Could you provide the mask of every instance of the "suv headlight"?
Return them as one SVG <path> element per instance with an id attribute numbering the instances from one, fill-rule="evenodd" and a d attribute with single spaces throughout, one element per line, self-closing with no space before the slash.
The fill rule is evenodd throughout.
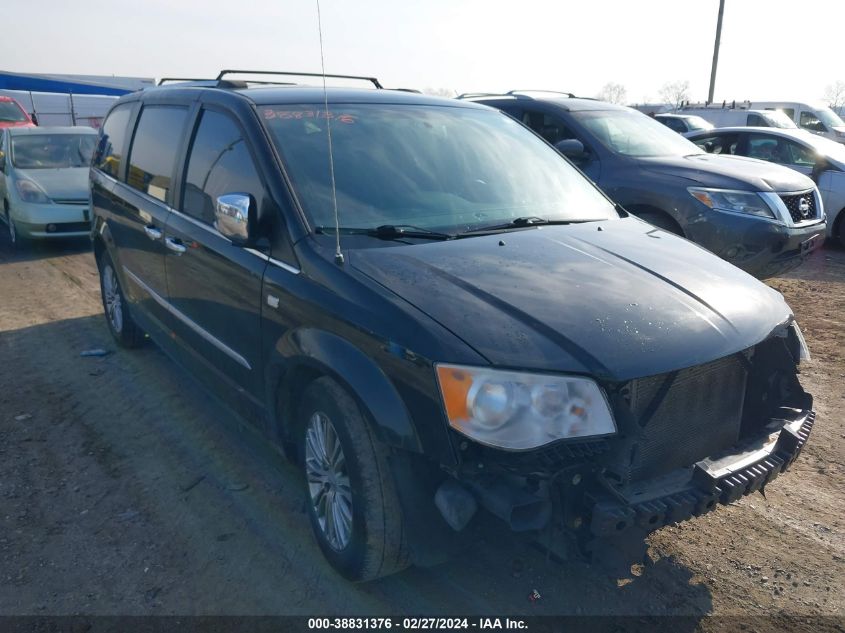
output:
<path id="1" fill-rule="evenodd" d="M 51 201 L 42 188 L 38 184 L 31 180 L 25 179 L 18 179 L 15 182 L 18 193 L 23 202 L 36 203 L 51 203 Z"/>
<path id="2" fill-rule="evenodd" d="M 773 219 L 777 217 L 774 210 L 763 197 L 753 192 L 691 187 L 687 190 L 693 197 L 711 209 L 746 214 Z"/>
<path id="3" fill-rule="evenodd" d="M 520 450 L 532 449 L 558 440 L 613 434 L 616 428 L 608 403 L 602 391 L 593 380 L 580 377 L 525 373 L 464 366 L 437 364 L 436 370 L 442 398 L 450 426 L 461 433 L 482 444 L 505 449 Z"/>

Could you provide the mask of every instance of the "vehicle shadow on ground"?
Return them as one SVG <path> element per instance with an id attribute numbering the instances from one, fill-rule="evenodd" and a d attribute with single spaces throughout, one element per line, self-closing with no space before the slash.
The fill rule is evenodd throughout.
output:
<path id="1" fill-rule="evenodd" d="M 486 615 L 692 615 L 677 623 L 679 631 L 713 609 L 711 592 L 690 570 L 671 557 L 658 560 L 624 585 L 583 563 L 554 561 L 492 519 L 475 519 L 466 549 L 452 560 L 432 568 L 415 568 L 368 584 L 356 585 L 343 580 L 326 564 L 309 531 L 300 473 L 256 433 L 250 432 L 151 343 L 131 352 L 114 347 L 101 315 L 53 322 L 0 333 L 0 381 L 16 388 L 0 392 L 0 444 L 8 447 L 0 464 L 0 479 L 18 487 L 26 477 L 27 494 L 10 498 L 4 526 L 0 516 L 0 531 L 10 535 L 10 550 L 18 557 L 0 557 L 0 576 L 12 577 L 20 567 L 30 569 L 27 582 L 15 588 L 12 605 L 0 597 L 0 612 L 58 613 L 85 611 L 94 614 L 155 614 Z M 105 348 L 110 354 L 100 358 L 80 357 L 80 351 L 93 347 Z M 50 565 L 39 567 L 35 560 L 50 560 Z"/>
<path id="2" fill-rule="evenodd" d="M 5 229 L 5 225 L 0 222 L 0 231 L 2 235 L 0 239 L 0 263 L 11 261 L 31 261 L 88 252 L 92 250 L 91 240 L 86 237 L 72 238 L 57 240 L 28 241 L 21 246 L 16 248 L 12 246 L 8 233 Z"/>
<path id="3" fill-rule="evenodd" d="M 828 239 L 823 246 L 814 252 L 797 268 L 781 275 L 769 279 L 776 280 L 781 278 L 812 281 L 817 281 L 822 279 L 841 278 L 845 272 L 845 247 L 833 241 Z"/>

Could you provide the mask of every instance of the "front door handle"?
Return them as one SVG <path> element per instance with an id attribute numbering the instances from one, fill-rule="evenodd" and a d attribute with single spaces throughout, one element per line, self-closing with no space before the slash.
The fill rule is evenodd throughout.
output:
<path id="1" fill-rule="evenodd" d="M 144 230 L 147 236 L 152 240 L 159 240 L 162 236 L 162 230 L 154 226 L 145 226 Z"/>
<path id="2" fill-rule="evenodd" d="M 165 244 L 168 249 L 178 255 L 180 255 L 185 252 L 186 252 L 187 248 L 177 239 L 168 236 L 165 240 Z"/>

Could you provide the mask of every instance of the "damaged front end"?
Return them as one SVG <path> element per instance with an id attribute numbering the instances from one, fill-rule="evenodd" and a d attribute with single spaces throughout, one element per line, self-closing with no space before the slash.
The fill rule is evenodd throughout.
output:
<path id="1" fill-rule="evenodd" d="M 456 529 L 463 529 L 478 504 L 503 520 L 515 531 L 533 533 L 546 548 L 563 557 L 579 556 L 621 571 L 645 559 L 645 537 L 654 530 L 698 516 L 755 491 L 761 491 L 797 458 L 813 427 L 812 397 L 803 390 L 797 378 L 799 361 L 809 357 L 798 325 L 792 323 L 782 326 L 763 342 L 733 355 L 694 367 L 603 386 L 618 430 L 614 436 L 558 442 L 528 451 L 508 451 L 482 445 L 460 436 L 462 467 L 438 491 L 435 500 L 445 519 Z"/>

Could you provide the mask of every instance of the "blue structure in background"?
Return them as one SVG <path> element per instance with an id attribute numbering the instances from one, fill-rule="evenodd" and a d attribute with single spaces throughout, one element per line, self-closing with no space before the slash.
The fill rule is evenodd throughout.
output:
<path id="1" fill-rule="evenodd" d="M 30 75 L 0 71 L 0 90 L 10 90 L 55 93 L 81 95 L 97 95 L 120 96 L 155 84 L 152 79 L 124 77 L 107 77 L 68 75 Z"/>

